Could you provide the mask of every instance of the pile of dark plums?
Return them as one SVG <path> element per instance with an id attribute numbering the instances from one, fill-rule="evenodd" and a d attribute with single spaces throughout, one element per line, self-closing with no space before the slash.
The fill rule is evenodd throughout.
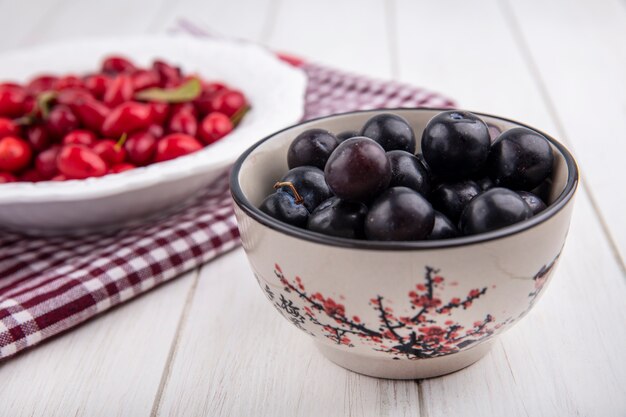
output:
<path id="1" fill-rule="evenodd" d="M 369 119 L 359 131 L 346 131 L 335 135 L 323 129 L 310 129 L 299 134 L 290 145 L 288 152 L 288 172 L 274 184 L 275 191 L 264 199 L 260 206 L 261 210 L 276 219 L 291 225 L 328 235 L 346 238 L 385 241 L 405 241 L 445 239 L 488 232 L 526 220 L 545 209 L 553 163 L 552 147 L 546 138 L 533 130 L 518 127 L 507 130 L 492 140 L 488 126 L 481 118 L 469 112 L 453 110 L 442 112 L 433 117 L 424 128 L 421 140 L 421 154 L 416 154 L 416 139 L 413 128 L 403 117 L 389 113 L 379 114 Z"/>

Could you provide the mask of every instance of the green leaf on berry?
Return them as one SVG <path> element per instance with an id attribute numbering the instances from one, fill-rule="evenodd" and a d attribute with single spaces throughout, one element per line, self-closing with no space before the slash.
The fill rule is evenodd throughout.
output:
<path id="1" fill-rule="evenodd" d="M 177 87 L 168 89 L 160 88 L 150 88 L 139 92 L 135 94 L 134 98 L 138 100 L 171 103 L 179 103 L 191 101 L 199 97 L 202 91 L 202 87 L 199 79 L 193 78 Z"/>

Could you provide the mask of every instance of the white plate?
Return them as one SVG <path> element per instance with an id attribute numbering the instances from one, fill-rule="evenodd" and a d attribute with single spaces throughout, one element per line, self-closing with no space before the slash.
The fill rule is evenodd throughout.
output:
<path id="1" fill-rule="evenodd" d="M 302 72 L 282 62 L 265 49 L 249 43 L 219 40 L 201 40 L 181 37 L 152 36 L 148 37 L 84 40 L 54 44 L 4 54 L 0 56 L 0 81 L 11 80 L 22 82 L 40 73 L 83 73 L 96 70 L 104 56 L 115 53 L 127 56 L 140 65 L 148 65 L 154 58 L 161 58 L 181 66 L 185 73 L 197 73 L 208 79 L 220 80 L 243 91 L 251 103 L 252 109 L 236 129 L 220 141 L 196 153 L 172 160 L 105 177 L 62 182 L 14 183 L 0 185 L 0 227 L 31 233 L 56 234 L 111 226 L 154 213 L 180 202 L 209 184 L 249 146 L 260 139 L 299 120 L 303 114 L 306 79 Z"/>

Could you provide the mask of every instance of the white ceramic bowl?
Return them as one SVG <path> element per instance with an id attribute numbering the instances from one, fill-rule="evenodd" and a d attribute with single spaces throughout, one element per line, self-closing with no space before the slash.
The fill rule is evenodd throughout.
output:
<path id="1" fill-rule="evenodd" d="M 54 234 L 108 227 L 161 211 L 180 202 L 209 184 L 249 146 L 270 133 L 298 121 L 303 115 L 306 80 L 304 74 L 277 59 L 274 55 L 262 48 L 248 43 L 219 40 L 200 40 L 183 37 L 152 36 L 148 37 L 86 40 L 48 45 L 37 48 L 3 54 L 0 58 L 0 80 L 24 81 L 39 73 L 83 73 L 97 69 L 103 57 L 113 53 L 125 55 L 140 65 L 149 65 L 154 58 L 163 58 L 182 67 L 186 73 L 197 73 L 208 79 L 221 80 L 243 91 L 251 103 L 252 109 L 237 128 L 222 140 L 194 154 L 115 175 L 78 181 L 31 183 L 14 183 L 0 185 L 0 227 L 12 229 L 33 234 Z"/>
<path id="2" fill-rule="evenodd" d="M 272 191 L 272 184 L 287 171 L 287 148 L 297 134 L 311 128 L 323 128 L 331 131 L 356 130 L 377 111 L 366 111 L 337 115 L 306 122 L 279 132 L 256 144 L 239 158 L 231 175 L 231 189 L 236 205 L 236 213 L 245 251 L 259 284 L 267 297 L 280 313 L 298 328 L 311 336 L 323 354 L 335 363 L 359 373 L 386 378 L 426 378 L 452 372 L 471 364 L 486 354 L 496 336 L 513 325 L 529 311 L 543 292 L 556 264 L 567 234 L 578 180 L 577 167 L 570 153 L 554 139 L 544 134 L 551 143 L 555 157 L 549 208 L 530 219 L 489 233 L 438 241 L 392 242 L 361 241 L 325 236 L 282 223 L 256 209 L 264 197 Z M 416 137 L 420 138 L 426 122 L 440 110 L 430 109 L 400 109 L 391 111 L 406 118 L 415 129 Z M 479 114 L 491 126 L 501 131 L 523 125 L 503 118 Z"/>

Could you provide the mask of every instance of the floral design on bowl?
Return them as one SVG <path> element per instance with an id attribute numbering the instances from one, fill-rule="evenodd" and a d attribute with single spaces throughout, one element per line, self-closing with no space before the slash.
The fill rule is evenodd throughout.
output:
<path id="1" fill-rule="evenodd" d="M 386 300 L 384 296 L 377 295 L 369 300 L 369 305 L 377 312 L 379 324 L 364 323 L 359 316 L 347 314 L 345 304 L 337 301 L 318 292 L 308 292 L 301 278 L 297 276 L 291 281 L 286 278 L 280 266 L 275 264 L 275 275 L 283 287 L 278 300 L 274 291 L 266 284 L 264 288 L 266 295 L 284 317 L 301 330 L 315 336 L 304 324 L 308 322 L 321 329 L 322 334 L 336 344 L 353 347 L 352 338 L 358 338 L 361 344 L 371 345 L 374 350 L 412 359 L 432 358 L 451 354 L 487 339 L 504 325 L 522 317 L 528 310 L 515 317 L 508 317 L 500 322 L 491 314 L 487 314 L 473 323 L 472 327 L 468 328 L 450 318 L 454 309 L 470 309 L 472 304 L 488 293 L 488 287 L 471 289 L 464 298 L 452 297 L 445 304 L 442 300 L 440 292 L 446 284 L 446 278 L 439 274 L 439 270 L 426 265 L 423 281 L 408 292 L 410 308 L 414 314 L 405 316 L 397 316 L 391 306 L 393 300 Z M 529 294 L 532 303 L 541 291 L 560 254 L 555 259 L 540 269 L 532 278 L 534 288 Z M 297 295 L 302 305 L 298 306 L 288 295 Z M 449 286 L 456 286 L 457 282 L 449 282 Z M 441 326 L 441 319 L 444 315 L 446 318 Z"/>

